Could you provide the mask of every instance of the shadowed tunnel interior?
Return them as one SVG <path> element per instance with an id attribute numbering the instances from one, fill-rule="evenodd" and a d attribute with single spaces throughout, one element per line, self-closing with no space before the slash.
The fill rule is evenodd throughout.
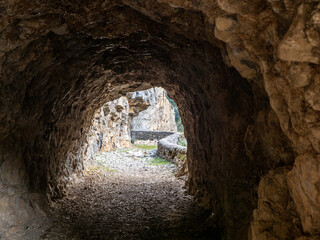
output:
<path id="1" fill-rule="evenodd" d="M 316 102 L 306 96 L 305 92 L 312 91 L 311 96 L 318 83 L 308 82 L 312 87 L 292 87 L 293 81 L 281 82 L 283 71 L 294 79 L 292 59 L 278 58 L 273 50 L 288 30 L 291 22 L 300 14 L 282 10 L 287 19 L 281 23 L 277 22 L 279 17 L 273 10 L 273 6 L 262 1 L 232 3 L 234 1 L 184 1 L 116 1 L 28 1 L 0 2 L 1 15 L 0 62 L 0 189 L 0 233 L 9 239 L 18 239 L 25 227 L 25 223 L 43 218 L 50 201 L 64 196 L 67 183 L 83 171 L 84 140 L 94 112 L 106 102 L 115 99 L 128 92 L 146 89 L 155 86 L 164 87 L 176 102 L 179 108 L 188 144 L 188 164 L 189 168 L 188 191 L 197 197 L 206 208 L 213 211 L 212 225 L 219 230 L 222 239 L 260 239 L 262 232 L 268 232 L 279 239 L 292 239 L 307 233 L 313 235 L 319 227 L 316 219 L 310 224 L 304 220 L 305 208 L 300 207 L 303 193 L 288 188 L 286 177 L 297 155 L 307 154 L 310 164 L 316 164 L 319 139 L 318 132 L 311 131 L 319 118 Z M 280 206 L 274 210 L 281 217 L 259 218 L 252 211 L 259 208 L 258 201 L 266 190 L 258 188 L 260 180 L 282 191 Z M 305 69 L 309 75 L 305 78 L 312 79 L 319 67 L 312 59 L 294 65 L 296 74 L 303 74 Z M 279 39 L 268 39 L 260 30 L 277 23 L 277 31 L 267 30 Z M 286 233 L 271 227 L 277 220 L 285 225 Z M 304 175 L 291 172 L 292 179 L 300 184 Z M 281 179 L 275 183 L 260 178 L 268 173 L 272 175 L 271 179 Z M 311 2 L 303 11 L 310 12 L 313 6 Z M 300 121 L 309 123 L 301 131 Z M 267 228 L 259 220 L 270 223 Z M 295 3 L 292 7 L 297 10 L 299 4 Z M 285 213 L 289 204 L 291 209 Z"/>

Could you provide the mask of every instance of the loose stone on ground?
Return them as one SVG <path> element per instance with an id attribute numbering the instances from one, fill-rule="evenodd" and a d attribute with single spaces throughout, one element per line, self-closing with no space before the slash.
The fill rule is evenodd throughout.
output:
<path id="1" fill-rule="evenodd" d="M 95 164 L 89 166 L 83 179 L 68 187 L 68 197 L 57 202 L 53 208 L 53 213 L 56 217 L 57 226 L 44 235 L 42 239 L 163 239 L 215 239 L 206 226 L 204 220 L 211 214 L 200 208 L 193 198 L 187 194 L 184 188 L 184 181 L 175 177 L 176 166 L 158 158 L 155 154 L 155 150 L 143 150 L 134 148 L 132 149 L 121 149 L 111 152 L 104 152 L 96 155 Z"/>

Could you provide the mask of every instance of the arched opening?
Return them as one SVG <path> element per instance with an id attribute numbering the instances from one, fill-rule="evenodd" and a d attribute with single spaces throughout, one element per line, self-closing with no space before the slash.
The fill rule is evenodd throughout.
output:
<path id="1" fill-rule="evenodd" d="M 21 1 L 0 3 L 1 19 L 0 63 L 1 69 L 0 94 L 0 234 L 2 238 L 11 239 L 31 238 L 37 236 L 39 227 L 47 219 L 46 212 L 49 203 L 64 196 L 67 184 L 83 171 L 83 145 L 92 115 L 106 101 L 115 99 L 127 92 L 146 89 L 155 86 L 164 87 L 179 107 L 189 148 L 187 157 L 189 170 L 188 191 L 201 201 L 202 205 L 214 212 L 209 221 L 220 231 L 222 239 L 257 239 L 269 236 L 286 239 L 316 235 L 320 229 L 317 218 L 319 211 L 317 194 L 319 139 L 318 42 L 317 2 L 275 4 L 277 3 L 221 0 L 213 3 L 166 0 L 128 1 L 103 1 L 68 3 L 64 1 L 28 3 Z M 312 166 L 315 181 L 311 181 L 304 166 Z M 283 228 L 272 227 L 280 221 Z M 305 192 L 306 186 L 312 186 L 312 190 Z"/>
<path id="2" fill-rule="evenodd" d="M 72 175 L 82 172 L 82 158 L 81 145 L 84 141 L 86 132 L 90 124 L 91 117 L 96 109 L 100 108 L 106 99 L 112 100 L 129 91 L 143 89 L 156 85 L 163 86 L 178 104 L 185 129 L 185 134 L 190 147 L 188 153 L 190 177 L 189 182 L 189 190 L 198 197 L 210 202 L 207 207 L 221 208 L 220 203 L 215 206 L 210 206 L 213 202 L 206 189 L 216 184 L 217 178 L 223 171 L 219 168 L 230 168 L 229 176 L 225 176 L 228 180 L 220 180 L 217 196 L 229 199 L 226 189 L 235 184 L 237 179 L 246 178 L 251 174 L 250 168 L 254 167 L 250 162 L 242 149 L 238 146 L 242 142 L 229 140 L 226 130 L 232 128 L 232 139 L 244 135 L 245 128 L 241 125 L 250 123 L 252 112 L 246 106 L 253 105 L 252 93 L 249 85 L 235 70 L 227 67 L 222 61 L 219 49 L 208 44 L 190 41 L 182 36 L 172 39 L 163 36 L 151 37 L 146 34 L 133 33 L 124 39 L 99 39 L 78 35 L 70 39 L 51 33 L 44 38 L 49 53 L 41 53 L 37 65 L 40 72 L 30 71 L 33 77 L 27 88 L 23 102 L 27 121 L 19 128 L 13 129 L 9 137 L 15 136 L 15 130 L 24 145 L 22 161 L 26 163 L 26 172 L 30 180 L 30 188 L 32 192 L 48 193 L 51 199 L 64 197 L 66 184 L 72 179 Z M 40 63 L 45 64 L 46 55 L 54 54 L 54 58 L 63 60 L 63 64 L 50 65 L 51 69 L 38 67 Z M 223 160 L 221 165 L 209 166 L 215 153 Z M 244 196 L 243 205 L 251 205 Z M 236 149 L 234 153 L 220 148 Z M 237 107 L 230 105 L 234 101 L 238 102 Z M 229 198 L 235 198 L 239 204 L 239 200 L 235 195 Z M 230 210 L 230 215 L 235 215 L 234 210 Z M 158 30 L 162 27 L 155 23 Z M 239 177 L 239 170 L 244 175 Z M 239 165 L 236 169 L 232 164 Z M 30 54 L 36 50 L 31 49 Z"/>
<path id="3" fill-rule="evenodd" d="M 186 192 L 184 187 L 187 176 L 186 147 L 178 145 L 183 133 L 177 132 L 174 109 L 169 100 L 164 89 L 160 88 L 153 88 L 143 91 L 128 93 L 120 98 L 106 103 L 95 112 L 88 134 L 85 154 L 83 176 L 77 179 L 66 187 L 66 197 L 56 200 L 51 210 L 55 220 L 54 226 L 43 235 L 48 239 L 101 239 L 105 238 L 130 239 L 212 239 L 215 234 L 205 223 L 206 218 L 211 215 L 211 211 L 200 208 L 194 198 Z"/>

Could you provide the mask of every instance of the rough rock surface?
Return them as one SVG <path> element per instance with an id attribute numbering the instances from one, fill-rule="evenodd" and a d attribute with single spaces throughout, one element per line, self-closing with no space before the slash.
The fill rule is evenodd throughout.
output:
<path id="1" fill-rule="evenodd" d="M 265 239 L 274 239 L 285 240 L 294 239 L 298 236 L 301 236 L 301 224 L 292 199 L 288 190 L 287 181 L 286 176 L 288 172 L 288 168 L 279 168 L 279 169 L 270 171 L 266 176 L 262 177 L 259 184 L 258 193 L 259 198 L 258 201 L 258 209 L 254 210 L 253 214 L 254 220 L 251 225 L 252 235 L 252 240 Z"/>
<path id="2" fill-rule="evenodd" d="M 317 0 L 300 1 L 274 0 L 172 0 L 48 1 L 0 1 L 0 180 L 1 184 L 0 205 L 10 196 L 11 200 L 5 209 L 1 208 L 2 219 L 14 215 L 13 221 L 0 223 L 1 234 L 16 225 L 24 230 L 28 223 L 24 217 L 17 223 L 17 217 L 21 208 L 13 203 L 32 193 L 39 194 L 39 199 L 45 200 L 46 193 L 52 199 L 63 196 L 67 183 L 83 170 L 83 144 L 94 112 L 106 102 L 117 98 L 127 92 L 147 89 L 153 86 L 163 86 L 178 104 L 185 130 L 188 146 L 189 191 L 202 200 L 202 204 L 214 211 L 213 222 L 219 227 L 222 239 L 247 239 L 253 210 L 261 211 L 260 194 L 257 190 L 261 177 L 278 168 L 288 167 L 287 186 L 303 228 L 297 239 L 316 238 L 320 228 L 317 220 L 320 210 L 317 192 L 319 184 L 318 163 L 317 156 L 320 152 L 320 136 L 319 51 L 320 43 L 319 22 L 320 6 Z M 306 175 L 306 166 L 313 171 Z"/>
<path id="3" fill-rule="evenodd" d="M 86 160 L 90 161 L 99 150 L 99 135 L 102 134 L 101 137 L 102 144 L 101 151 L 109 151 L 116 148 L 121 147 L 128 147 L 131 145 L 130 130 L 130 122 L 131 118 L 129 115 L 129 105 L 126 97 L 121 97 L 121 98 L 108 102 L 103 105 L 101 109 L 96 112 L 92 121 L 92 125 L 88 133 L 86 151 L 85 156 Z"/>
<path id="4" fill-rule="evenodd" d="M 157 87 L 153 88 L 143 91 L 139 91 L 132 94 L 126 94 L 130 96 L 128 101 L 131 102 L 130 98 L 136 99 L 137 98 L 142 98 L 144 101 L 149 102 L 150 106 L 146 110 L 142 111 L 136 116 L 132 118 L 131 122 L 130 129 L 136 131 L 177 131 L 177 126 L 175 120 L 175 113 L 173 108 L 166 96 L 166 92 L 163 88 Z"/>
<path id="5" fill-rule="evenodd" d="M 318 211 L 320 207 L 319 197 L 320 195 L 320 155 L 311 154 L 309 153 L 297 157 L 293 168 L 287 176 L 290 192 L 291 190 L 291 195 L 296 204 L 296 209 L 300 216 L 300 217 L 304 231 L 309 233 L 314 234 L 318 232 L 320 227 L 320 212 Z"/>

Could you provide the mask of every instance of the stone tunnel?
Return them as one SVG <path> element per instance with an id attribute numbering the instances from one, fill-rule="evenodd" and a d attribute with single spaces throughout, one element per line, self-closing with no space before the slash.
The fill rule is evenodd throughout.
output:
<path id="1" fill-rule="evenodd" d="M 144 0 L 36 1 L 15 0 L 0 2 L 0 231 L 0 235 L 9 239 L 20 239 L 26 223 L 43 216 L 51 201 L 64 196 L 66 185 L 83 170 L 83 143 L 94 112 L 106 102 L 117 98 L 128 92 L 159 86 L 164 87 L 179 107 L 188 143 L 188 191 L 201 201 L 202 205 L 214 212 L 213 224 L 219 231 L 222 239 L 229 240 L 300 239 L 317 239 L 320 228 L 320 79 L 319 71 L 320 35 L 320 5 L 318 0 L 294 1 L 276 0 Z"/>

